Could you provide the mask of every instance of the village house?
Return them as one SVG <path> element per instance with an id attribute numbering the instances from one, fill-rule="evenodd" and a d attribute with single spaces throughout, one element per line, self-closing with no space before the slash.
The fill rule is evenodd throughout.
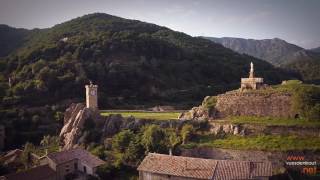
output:
<path id="1" fill-rule="evenodd" d="M 207 159 L 187 157 L 167 155 L 163 154 L 149 153 L 144 159 L 141 163 L 138 168 L 139 174 L 139 180 L 197 180 L 202 180 L 206 179 L 215 180 L 227 180 L 246 179 L 265 180 L 272 176 L 272 167 L 271 162 L 258 162 L 242 161 L 220 160 Z"/>
<path id="2" fill-rule="evenodd" d="M 0 180 L 18 180 L 22 179 L 27 180 L 64 180 L 67 175 L 72 174 L 77 174 L 83 177 L 89 175 L 96 176 L 96 168 L 106 163 L 104 161 L 95 156 L 94 156 L 87 151 L 83 149 L 79 148 L 74 148 L 76 149 L 72 149 L 60 152 L 52 153 L 48 154 L 46 157 L 41 159 L 40 162 L 41 165 L 31 169 L 24 172 L 15 173 L 7 175 L 0 177 Z"/>

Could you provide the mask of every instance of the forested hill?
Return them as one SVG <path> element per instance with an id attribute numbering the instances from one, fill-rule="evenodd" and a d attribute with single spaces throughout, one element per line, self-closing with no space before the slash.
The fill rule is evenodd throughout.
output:
<path id="1" fill-rule="evenodd" d="M 6 25 L 4 25 L 0 24 L 0 57 L 2 57 L 6 56 L 11 53 L 18 48 L 23 45 L 23 44 L 26 40 L 26 39 L 31 32 L 31 31 L 24 29 L 13 28 Z"/>
<path id="2" fill-rule="evenodd" d="M 258 75 L 264 77 L 267 83 L 278 83 L 285 79 L 292 79 L 294 75 L 276 68 L 264 61 L 248 56 L 238 54 L 220 45 L 205 39 L 193 37 L 183 33 L 174 31 L 167 28 L 135 20 L 130 20 L 105 14 L 96 13 L 83 16 L 47 29 L 23 30 L 1 26 L 0 32 L 10 34 L 10 39 L 1 42 L 3 47 L 7 47 L 6 51 L 1 51 L 1 55 L 8 55 L 1 58 L 0 66 L 1 72 L 1 105 L 7 107 L 23 105 L 28 106 L 38 106 L 57 103 L 63 100 L 84 98 L 84 85 L 90 80 L 99 85 L 99 103 L 103 108 L 114 107 L 136 104 L 158 104 L 175 103 L 175 104 L 199 101 L 206 95 L 211 95 L 239 86 L 240 77 L 248 76 L 249 62 L 253 61 Z M 11 78 L 11 87 L 7 86 L 9 77 Z M 9 36 L 0 34 L 1 39 Z"/>

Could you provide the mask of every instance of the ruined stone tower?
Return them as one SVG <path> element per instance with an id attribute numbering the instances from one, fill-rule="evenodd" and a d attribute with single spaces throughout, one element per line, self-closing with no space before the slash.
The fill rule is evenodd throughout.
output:
<path id="1" fill-rule="evenodd" d="M 90 85 L 87 85 L 85 86 L 86 90 L 86 106 L 87 108 L 98 109 L 98 96 L 97 92 L 98 86 L 93 84 L 90 80 Z"/>
<path id="2" fill-rule="evenodd" d="M 252 89 L 254 90 L 259 89 L 264 86 L 263 82 L 263 78 L 261 78 L 255 77 L 254 72 L 254 66 L 252 62 L 251 61 L 250 66 L 249 78 L 241 78 L 241 86 L 240 90 L 242 91 L 248 89 Z"/>

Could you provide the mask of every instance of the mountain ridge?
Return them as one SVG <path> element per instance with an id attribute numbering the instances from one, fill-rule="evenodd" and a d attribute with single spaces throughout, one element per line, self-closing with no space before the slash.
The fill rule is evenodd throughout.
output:
<path id="1" fill-rule="evenodd" d="M 257 39 L 248 39 L 228 37 L 219 38 L 209 37 L 202 37 L 217 43 L 219 43 L 228 48 L 240 53 L 244 53 L 267 61 L 274 65 L 279 66 L 294 61 L 289 58 L 291 55 L 300 51 L 300 54 L 303 55 L 305 50 L 301 47 L 287 42 L 279 38 L 267 39 L 255 40 Z M 299 53 L 295 55 L 296 57 Z"/>

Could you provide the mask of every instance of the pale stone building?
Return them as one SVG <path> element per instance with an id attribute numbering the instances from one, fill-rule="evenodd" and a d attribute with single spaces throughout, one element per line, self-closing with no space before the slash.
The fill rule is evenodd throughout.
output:
<path id="1" fill-rule="evenodd" d="M 250 66 L 249 78 L 241 78 L 241 86 L 240 90 L 242 91 L 248 89 L 252 89 L 254 90 L 259 89 L 263 87 L 264 87 L 263 80 L 263 78 L 255 77 L 254 74 L 254 66 L 252 62 L 251 61 Z"/>
<path id="2" fill-rule="evenodd" d="M 49 167 L 55 171 L 56 172 L 57 180 L 62 180 L 66 177 L 65 176 L 71 173 L 77 172 L 81 172 L 85 174 L 94 175 L 95 175 L 97 167 L 104 164 L 105 162 L 98 158 L 99 157 L 94 156 L 87 151 L 80 148 L 75 148 L 77 149 L 73 149 L 65 151 L 54 153 L 48 154 L 47 157 Z"/>
<path id="3" fill-rule="evenodd" d="M 90 81 L 90 85 L 87 85 L 85 86 L 86 90 L 86 106 L 87 108 L 98 109 L 98 92 L 97 94 L 98 87 L 99 86 L 95 85 Z"/>
<path id="4" fill-rule="evenodd" d="M 23 172 L 19 172 L 6 175 L 0 177 L 0 180 L 60 180 L 64 180 L 68 175 L 72 174 L 76 174 L 78 179 L 87 179 L 87 175 L 97 176 L 96 173 L 97 168 L 106 162 L 93 155 L 89 152 L 80 148 L 70 149 L 70 150 L 53 153 L 48 154 L 45 158 L 39 159 L 40 163 L 40 166 L 35 167 Z"/>

